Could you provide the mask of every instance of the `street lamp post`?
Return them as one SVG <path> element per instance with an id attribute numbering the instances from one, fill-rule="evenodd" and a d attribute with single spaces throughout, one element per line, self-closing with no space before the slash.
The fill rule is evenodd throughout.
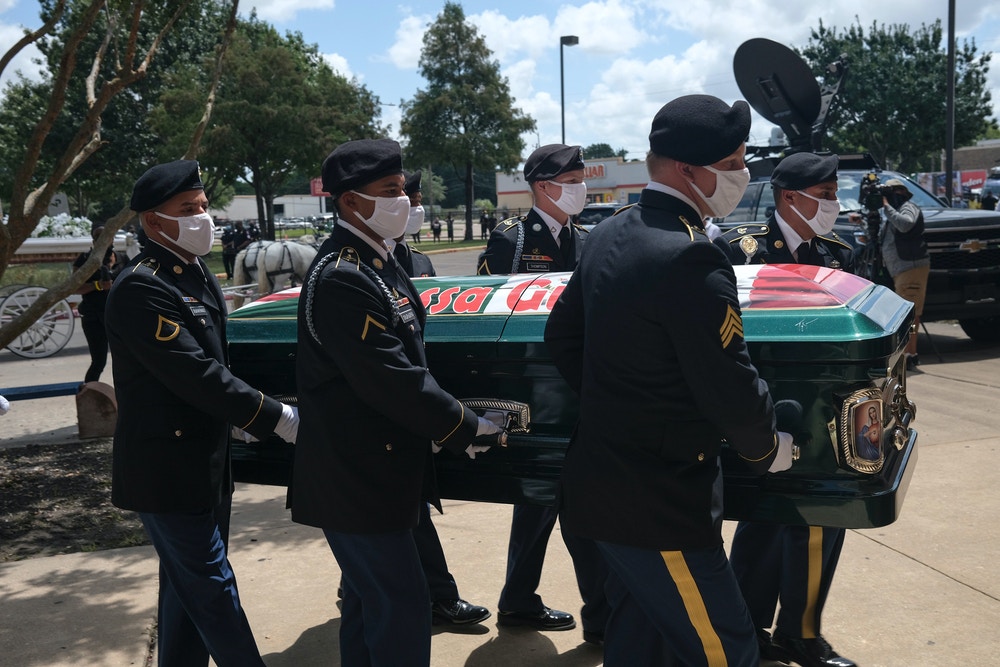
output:
<path id="1" fill-rule="evenodd" d="M 564 89 L 563 62 L 563 47 L 576 45 L 580 42 L 578 36 L 569 35 L 560 37 L 560 86 L 561 108 L 561 126 L 562 130 L 561 139 L 562 143 L 565 144 L 565 112 Z"/>

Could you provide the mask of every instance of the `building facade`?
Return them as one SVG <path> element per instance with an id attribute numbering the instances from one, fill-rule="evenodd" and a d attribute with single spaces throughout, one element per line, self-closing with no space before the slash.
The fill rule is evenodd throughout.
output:
<path id="1" fill-rule="evenodd" d="M 624 161 L 621 157 L 585 160 L 585 181 L 587 185 L 587 203 L 604 202 L 624 205 L 638 201 L 639 194 L 649 180 L 645 161 Z M 513 213 L 530 209 L 532 202 L 531 191 L 521 171 L 511 174 L 497 172 L 496 177 L 498 211 Z"/>

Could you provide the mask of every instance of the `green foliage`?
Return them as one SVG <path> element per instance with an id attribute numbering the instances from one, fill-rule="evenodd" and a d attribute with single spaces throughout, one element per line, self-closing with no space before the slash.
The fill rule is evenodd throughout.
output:
<path id="1" fill-rule="evenodd" d="M 212 54 L 219 43 L 226 16 L 226 4 L 217 0 L 193 0 L 157 52 L 154 67 L 124 95 L 115 96 L 102 115 L 101 130 L 102 146 L 62 185 L 74 213 L 104 219 L 118 212 L 127 202 L 136 177 L 150 165 L 161 158 L 177 159 L 184 150 L 164 156 L 162 137 L 151 130 L 145 119 L 166 79 L 189 68 L 190 64 Z M 20 78 L 9 83 L 0 102 L 0 166 L 0 193 L 9 194 L 14 175 L 35 125 L 43 116 L 52 94 L 52 76 L 64 55 L 63 43 L 90 3 L 84 0 L 71 0 L 54 32 L 37 43 L 50 74 L 41 83 Z M 85 78 L 107 32 L 110 36 L 107 53 L 98 72 L 97 90 L 114 76 L 117 63 L 128 62 L 128 33 L 132 18 L 131 2 L 110 2 L 101 14 L 96 25 L 75 53 L 77 64 L 66 94 L 66 103 L 44 144 L 33 186 L 40 186 L 73 137 L 87 112 Z M 178 4 L 178 0 L 146 4 L 141 15 L 137 48 L 141 55 Z M 45 0 L 40 9 L 42 20 L 51 15 L 53 2 Z"/>
<path id="2" fill-rule="evenodd" d="M 588 146 L 582 149 L 584 159 L 592 159 L 620 157 L 624 159 L 628 152 L 626 148 L 621 148 L 616 151 L 607 143 L 596 143 Z"/>
<path id="3" fill-rule="evenodd" d="M 429 85 L 402 106 L 401 132 L 407 138 L 405 164 L 449 165 L 463 173 L 467 221 L 471 221 L 474 170 L 487 170 L 491 179 L 496 169 L 513 170 L 519 162 L 525 145 L 521 135 L 534 129 L 536 122 L 516 108 L 507 80 L 501 76 L 498 63 L 475 27 L 466 21 L 461 4 L 446 2 L 441 13 L 425 33 L 420 61 L 420 73 Z M 469 227 L 466 238 L 472 238 Z"/>
<path id="4" fill-rule="evenodd" d="M 839 95 L 828 117 L 829 149 L 845 153 L 867 150 L 884 166 L 906 172 L 917 171 L 934 163 L 946 143 L 947 51 L 943 42 L 941 21 L 912 30 L 907 24 L 879 25 L 873 23 L 867 32 L 859 22 L 846 29 L 828 28 L 821 21 L 801 54 L 818 77 L 829 76 L 825 67 L 843 54 L 847 55 L 850 68 Z M 962 41 L 955 49 L 955 146 L 970 145 L 997 126 L 991 118 L 991 97 L 985 84 L 992 53 L 978 54 L 975 42 Z"/>
<path id="5" fill-rule="evenodd" d="M 488 213 L 496 209 L 495 203 L 488 199 L 477 199 L 473 202 L 473 206 L 475 210 L 480 210 Z"/>
<path id="6" fill-rule="evenodd" d="M 378 121 L 380 112 L 377 98 L 365 86 L 336 74 L 320 55 L 317 46 L 305 44 L 300 33 L 281 34 L 252 14 L 249 20 L 240 22 L 228 51 L 211 124 L 202 142 L 199 160 L 213 182 L 232 184 L 240 179 L 252 186 L 266 225 L 261 228 L 267 238 L 273 238 L 273 198 L 289 190 L 289 184 L 305 182 L 319 171 L 323 159 L 335 146 L 347 140 L 382 136 L 384 132 Z M 151 116 L 152 126 L 162 133 L 188 138 L 203 111 L 204 91 L 191 89 L 193 82 L 207 88 L 210 63 L 205 62 L 200 74 L 176 77 Z"/>

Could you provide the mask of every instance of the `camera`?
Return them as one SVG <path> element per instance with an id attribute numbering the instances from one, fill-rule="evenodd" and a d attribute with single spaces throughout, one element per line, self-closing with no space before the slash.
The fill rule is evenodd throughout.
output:
<path id="1" fill-rule="evenodd" d="M 883 207 L 883 198 L 892 194 L 892 187 L 879 183 L 879 176 L 873 171 L 865 174 L 862 179 L 860 187 L 859 197 L 863 207 L 869 212 L 877 212 Z"/>

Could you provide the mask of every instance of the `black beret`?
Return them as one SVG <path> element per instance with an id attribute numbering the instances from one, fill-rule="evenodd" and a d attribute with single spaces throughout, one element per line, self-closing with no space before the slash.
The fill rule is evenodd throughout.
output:
<path id="1" fill-rule="evenodd" d="M 204 190 L 204 186 L 200 178 L 199 165 L 195 160 L 178 160 L 172 162 L 156 165 L 147 170 L 135 183 L 130 204 L 132 210 L 141 213 L 155 208 L 180 193 L 193 190 Z"/>
<path id="2" fill-rule="evenodd" d="M 837 171 L 839 160 L 837 155 L 822 156 L 808 152 L 797 152 L 783 158 L 773 170 L 770 181 L 773 186 L 786 190 L 802 190 L 819 184 L 837 180 Z"/>
<path id="3" fill-rule="evenodd" d="M 327 156 L 322 165 L 322 182 L 324 191 L 335 198 L 347 191 L 352 190 L 393 174 L 403 174 L 401 148 L 396 141 L 389 139 L 364 139 L 346 142 L 337 147 Z"/>
<path id="4" fill-rule="evenodd" d="M 421 191 L 421 180 L 422 172 L 419 170 L 413 173 L 404 172 L 404 193 L 411 196 Z"/>
<path id="5" fill-rule="evenodd" d="M 526 160 L 523 172 L 526 182 L 550 180 L 561 174 L 571 171 L 584 169 L 585 165 L 582 156 L 582 150 L 580 146 L 569 146 L 562 144 L 549 144 L 536 149 Z"/>
<path id="6" fill-rule="evenodd" d="M 655 154 L 698 166 L 710 165 L 732 154 L 748 138 L 750 126 L 750 107 L 744 100 L 738 100 L 731 107 L 720 99 L 713 96 L 700 94 L 680 97 L 664 105 L 654 117 L 649 136 L 650 150 Z"/>

